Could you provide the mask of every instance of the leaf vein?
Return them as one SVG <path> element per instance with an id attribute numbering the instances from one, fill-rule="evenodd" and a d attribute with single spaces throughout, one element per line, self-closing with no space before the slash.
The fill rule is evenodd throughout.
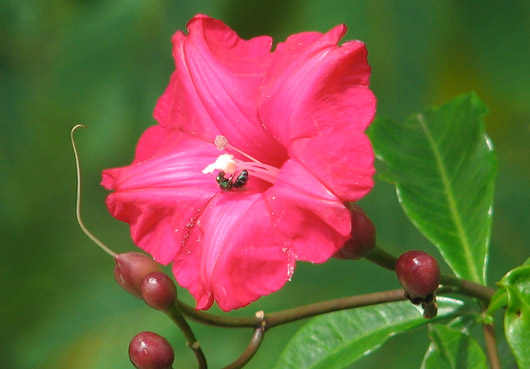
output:
<path id="1" fill-rule="evenodd" d="M 430 131 L 424 119 L 423 115 L 419 114 L 417 115 L 418 121 L 428 140 L 432 149 L 441 177 L 447 198 L 452 218 L 460 238 L 466 260 L 471 274 L 474 280 L 479 282 L 480 278 L 475 265 L 473 262 L 473 257 L 471 251 L 470 243 L 458 212 L 455 196 L 450 185 L 450 180 L 440 152 L 440 149 L 432 136 Z"/>

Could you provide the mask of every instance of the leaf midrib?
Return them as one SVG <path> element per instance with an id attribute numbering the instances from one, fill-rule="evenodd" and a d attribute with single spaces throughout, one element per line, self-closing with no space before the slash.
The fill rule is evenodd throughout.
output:
<path id="1" fill-rule="evenodd" d="M 417 118 L 431 146 L 441 177 L 447 198 L 452 218 L 455 225 L 463 247 L 465 259 L 466 259 L 470 272 L 474 281 L 480 282 L 480 278 L 478 272 L 474 263 L 470 245 L 466 232 L 462 224 L 462 221 L 457 210 L 457 206 L 453 192 L 450 186 L 450 182 L 443 161 L 441 154 L 437 145 L 432 136 L 430 131 L 425 122 L 423 115 L 418 114 Z"/>

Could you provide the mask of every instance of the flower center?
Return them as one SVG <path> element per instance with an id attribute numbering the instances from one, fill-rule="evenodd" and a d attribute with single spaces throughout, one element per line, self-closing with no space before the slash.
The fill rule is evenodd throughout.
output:
<path id="1" fill-rule="evenodd" d="M 220 155 L 215 162 L 207 166 L 202 172 L 206 174 L 208 173 L 212 173 L 217 170 L 221 173 L 224 180 L 224 174 L 231 175 L 227 180 L 228 180 L 237 175 L 239 177 L 241 172 L 246 171 L 249 177 L 255 177 L 273 184 L 280 171 L 278 168 L 261 162 L 242 151 L 230 145 L 225 137 L 221 135 L 217 135 L 214 141 L 215 146 L 220 150 L 229 150 L 239 154 L 250 160 L 248 161 L 241 160 L 235 158 L 234 155 L 226 153 Z"/>

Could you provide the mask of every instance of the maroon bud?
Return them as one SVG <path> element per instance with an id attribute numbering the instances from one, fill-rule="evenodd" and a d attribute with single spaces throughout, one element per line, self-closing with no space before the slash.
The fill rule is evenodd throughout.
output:
<path id="1" fill-rule="evenodd" d="M 425 298 L 436 290 L 439 284 L 440 274 L 438 263 L 433 257 L 426 253 L 418 250 L 412 250 L 403 254 L 398 258 L 396 266 L 396 274 L 399 281 L 412 300 L 418 298 Z"/>
<path id="2" fill-rule="evenodd" d="M 375 226 L 365 213 L 358 205 L 350 204 L 351 219 L 352 225 L 351 238 L 335 253 L 334 257 L 340 259 L 360 259 L 373 250 L 375 246 Z"/>
<path id="3" fill-rule="evenodd" d="M 114 275 L 116 280 L 121 287 L 138 298 L 141 298 L 141 284 L 144 277 L 151 272 L 163 272 L 159 265 L 150 257 L 144 254 L 133 252 L 128 253 L 118 254 L 115 258 L 116 264 L 114 270 Z"/>
<path id="4" fill-rule="evenodd" d="M 141 294 L 145 302 L 151 307 L 158 310 L 166 311 L 173 306 L 176 300 L 176 293 L 177 293 L 175 285 L 169 276 L 161 272 L 153 272 L 144 277 L 141 286 Z"/>
<path id="5" fill-rule="evenodd" d="M 171 369 L 174 359 L 174 354 L 173 349 L 166 339 L 153 332 L 144 331 L 136 335 L 131 341 L 129 348 L 129 357 L 133 365 L 138 369 Z"/>

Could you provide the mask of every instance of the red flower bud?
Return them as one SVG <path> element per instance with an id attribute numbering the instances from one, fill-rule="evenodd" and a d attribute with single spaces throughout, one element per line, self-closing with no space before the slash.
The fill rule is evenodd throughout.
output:
<path id="1" fill-rule="evenodd" d="M 145 302 L 151 307 L 158 310 L 166 311 L 175 303 L 177 291 L 175 285 L 169 276 L 160 272 L 153 272 L 144 277 L 141 286 L 141 294 Z"/>
<path id="2" fill-rule="evenodd" d="M 438 263 L 433 257 L 426 253 L 418 250 L 412 250 L 401 255 L 398 259 L 396 266 L 396 274 L 400 283 L 409 295 L 411 299 L 426 297 L 437 289 L 439 284 L 440 274 Z"/>
<path id="3" fill-rule="evenodd" d="M 128 253 L 118 254 L 115 258 L 116 264 L 114 270 L 114 275 L 116 280 L 121 287 L 138 298 L 141 298 L 141 284 L 144 277 L 151 272 L 163 272 L 159 265 L 150 257 L 144 254 L 133 252 Z"/>
<path id="4" fill-rule="evenodd" d="M 340 259 L 359 259 L 363 257 L 373 249 L 375 245 L 375 226 L 362 209 L 358 205 L 351 204 L 350 207 L 352 227 L 351 233 L 352 237 L 335 253 L 334 257 Z"/>
<path id="5" fill-rule="evenodd" d="M 129 348 L 129 357 L 133 365 L 138 369 L 171 369 L 174 359 L 174 353 L 172 347 L 166 339 L 152 332 L 145 331 L 136 335 L 131 341 Z"/>

